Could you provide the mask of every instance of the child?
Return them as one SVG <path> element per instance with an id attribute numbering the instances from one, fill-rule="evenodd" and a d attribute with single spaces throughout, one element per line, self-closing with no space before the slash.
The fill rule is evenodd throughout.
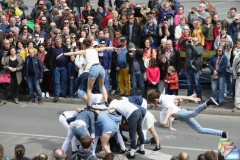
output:
<path id="1" fill-rule="evenodd" d="M 222 27 L 222 22 L 223 21 L 219 20 L 216 22 L 216 26 L 214 26 L 214 41 L 219 34 L 220 34 Z"/>
<path id="2" fill-rule="evenodd" d="M 176 47 L 177 50 L 182 50 L 186 51 L 186 48 L 180 45 L 180 43 L 183 39 L 188 38 L 192 37 L 191 36 L 191 31 L 188 27 L 188 29 L 184 29 L 182 35 L 179 39 L 177 44 Z"/>
<path id="3" fill-rule="evenodd" d="M 165 79 L 167 72 L 168 67 L 170 66 L 170 62 L 167 58 L 165 54 L 161 54 L 160 57 L 160 61 L 158 65 L 160 69 L 160 81 L 158 85 L 158 92 L 161 94 L 165 94 Z"/>
<path id="4" fill-rule="evenodd" d="M 70 86 L 70 98 L 73 99 L 73 93 L 74 95 L 73 91 L 73 87 L 74 81 L 78 76 L 78 73 L 75 68 L 75 55 L 74 55 L 70 57 L 71 61 L 69 62 L 68 69 L 69 76 Z"/>
<path id="5" fill-rule="evenodd" d="M 198 41 L 200 44 L 200 45 L 204 46 L 205 40 L 205 38 L 202 32 L 202 23 L 198 20 L 196 20 L 196 26 L 194 26 L 194 31 L 193 29 L 192 37 L 198 37 Z"/>
<path id="6" fill-rule="evenodd" d="M 81 142 L 81 147 L 77 152 L 77 153 L 72 156 L 71 159 L 71 160 L 82 159 L 93 160 L 97 160 L 97 159 L 90 150 L 90 146 L 92 145 L 93 141 L 91 137 L 86 135 L 82 136 L 81 135 L 80 144 Z"/>
<path id="7" fill-rule="evenodd" d="M 173 66 L 169 66 L 167 72 L 165 80 L 166 84 L 166 94 L 171 95 L 176 95 L 178 90 L 178 76 L 176 72 L 175 74 L 175 70 Z"/>
<path id="8" fill-rule="evenodd" d="M 212 19 L 210 16 L 206 18 L 206 24 L 203 25 L 202 30 L 203 33 L 205 37 L 205 48 L 207 51 L 212 50 L 214 41 L 214 25 L 212 23 Z"/>
<path id="9" fill-rule="evenodd" d="M 148 82 L 148 86 L 149 88 L 157 90 L 158 82 L 159 84 L 160 74 L 160 70 L 158 66 L 157 65 L 157 60 L 155 58 L 151 58 L 150 61 L 150 65 L 147 69 L 146 73 Z"/>

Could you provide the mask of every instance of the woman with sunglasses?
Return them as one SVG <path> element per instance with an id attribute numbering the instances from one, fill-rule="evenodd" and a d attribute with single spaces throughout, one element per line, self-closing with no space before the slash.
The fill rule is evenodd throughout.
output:
<path id="1" fill-rule="evenodd" d="M 92 40 L 88 38 L 85 38 L 83 41 L 83 50 L 75 52 L 63 53 L 56 57 L 58 59 L 62 56 L 82 55 L 85 57 L 87 68 L 89 67 L 90 68 L 89 73 L 87 91 L 87 95 L 88 103 L 87 105 L 90 109 L 92 105 L 92 88 L 97 78 L 99 79 L 101 89 L 107 106 L 108 106 L 107 101 L 107 92 L 105 86 L 104 87 L 105 72 L 104 68 L 100 65 L 98 54 L 98 52 L 104 51 L 107 50 L 111 50 L 115 48 L 113 47 L 107 47 L 97 48 L 91 49 L 92 44 Z"/>
<path id="2" fill-rule="evenodd" d="M 30 35 L 29 31 L 29 27 L 27 25 L 23 25 L 20 30 L 18 38 L 18 40 L 22 41 L 26 41 L 27 40 L 27 36 Z"/>
<path id="3" fill-rule="evenodd" d="M 226 55 L 224 55 L 224 52 L 223 47 L 219 46 L 216 50 L 216 54 L 212 56 L 209 62 L 209 69 L 210 69 L 212 74 L 211 77 L 211 82 L 212 92 L 214 100 L 218 102 L 220 104 L 217 106 L 221 107 L 224 99 L 224 89 L 226 78 L 226 71 L 228 64 L 228 59 Z"/>
<path id="4" fill-rule="evenodd" d="M 70 37 L 71 43 L 70 43 L 72 47 L 76 47 L 77 46 L 76 37 L 77 39 L 76 34 L 72 33 L 71 35 L 70 33 Z"/>

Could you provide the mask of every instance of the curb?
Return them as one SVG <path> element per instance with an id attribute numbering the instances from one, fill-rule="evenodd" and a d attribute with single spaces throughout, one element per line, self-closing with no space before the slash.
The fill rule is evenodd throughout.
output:
<path id="1" fill-rule="evenodd" d="M 234 112 L 233 113 L 231 109 L 225 109 L 217 107 L 210 107 L 208 108 L 202 112 L 200 113 L 203 114 L 216 115 L 231 116 L 235 116 L 240 117 L 240 111 Z M 66 104 L 86 105 L 87 104 L 80 99 L 76 99 L 65 98 L 59 97 L 59 99 L 57 103 L 53 103 L 53 101 L 54 97 L 48 97 L 50 98 L 45 98 L 44 97 L 43 102 L 49 102 L 55 104 L 63 103 Z M 22 101 L 27 101 L 30 99 L 25 95 L 19 95 L 19 100 Z M 195 105 L 192 107 L 181 105 L 181 108 L 184 108 L 188 110 L 189 111 L 194 110 L 194 109 L 196 106 Z M 160 112 L 162 108 L 161 107 L 161 106 L 154 109 L 149 107 L 149 104 L 148 106 L 148 110 L 153 111 L 158 111 Z M 3 93 L 0 93 L 1 98 L 3 95 Z M 35 100 L 37 103 L 37 98 Z"/>

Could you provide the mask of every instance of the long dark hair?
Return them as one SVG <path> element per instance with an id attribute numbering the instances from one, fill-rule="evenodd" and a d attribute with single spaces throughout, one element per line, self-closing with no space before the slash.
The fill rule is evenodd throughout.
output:
<path id="1" fill-rule="evenodd" d="M 21 144 L 17 144 L 19 145 L 16 145 L 14 150 L 15 154 L 14 152 L 15 155 L 14 160 L 19 160 L 21 158 L 25 155 L 25 147 Z"/>

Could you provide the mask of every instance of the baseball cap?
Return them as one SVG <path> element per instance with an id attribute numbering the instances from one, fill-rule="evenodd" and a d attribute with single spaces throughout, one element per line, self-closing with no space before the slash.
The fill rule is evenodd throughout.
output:
<path id="1" fill-rule="evenodd" d="M 133 43 L 129 43 L 128 48 L 128 50 L 133 51 L 137 50 L 136 49 L 134 44 Z"/>
<path id="2" fill-rule="evenodd" d="M 98 46 L 100 44 L 96 41 L 93 41 L 92 46 Z"/>
<path id="3" fill-rule="evenodd" d="M 123 42 L 127 40 L 126 36 L 122 36 L 121 38 L 120 36 L 120 41 Z"/>
<path id="4" fill-rule="evenodd" d="M 52 38 L 51 34 L 47 34 L 45 37 L 45 39 L 49 39 Z"/>
<path id="5" fill-rule="evenodd" d="M 236 20 L 240 19 L 240 14 L 237 14 L 234 18 L 234 20 Z"/>

